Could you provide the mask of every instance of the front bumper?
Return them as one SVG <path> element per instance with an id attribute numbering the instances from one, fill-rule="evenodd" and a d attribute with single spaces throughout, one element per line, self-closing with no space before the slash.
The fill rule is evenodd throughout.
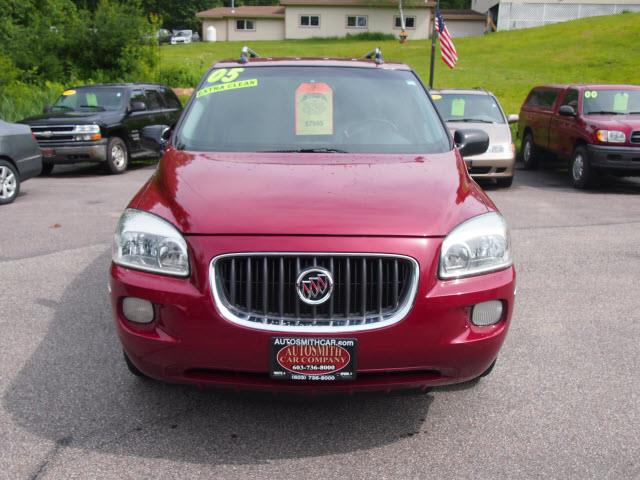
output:
<path id="1" fill-rule="evenodd" d="M 598 145 L 587 145 L 587 149 L 589 154 L 590 163 L 593 167 L 612 171 L 616 171 L 630 175 L 640 175 L 640 146 L 636 147 L 604 146 Z"/>
<path id="2" fill-rule="evenodd" d="M 512 177 L 514 173 L 515 163 L 515 155 L 509 153 L 508 155 L 492 154 L 485 154 L 475 157 L 468 157 L 464 159 L 470 174 L 473 178 L 501 178 Z"/>
<path id="3" fill-rule="evenodd" d="M 167 277 L 112 265 L 110 283 L 112 304 L 117 330 L 125 351 L 133 363 L 146 375 L 167 381 L 263 390 L 316 392 L 373 390 L 440 385 L 462 382 L 480 376 L 495 359 L 506 335 L 513 309 L 515 281 L 514 268 L 477 277 L 442 282 L 436 279 L 438 253 L 442 239 L 384 238 L 210 237 L 187 237 L 192 253 L 192 276 L 187 279 Z M 412 310 L 404 319 L 388 327 L 345 334 L 323 334 L 315 336 L 356 338 L 358 342 L 357 379 L 349 382 L 329 383 L 278 381 L 269 378 L 269 339 L 274 336 L 314 336 L 303 332 L 276 332 L 262 331 L 234 324 L 222 317 L 213 301 L 208 275 L 210 259 L 222 253 L 268 251 L 326 252 L 330 251 L 360 253 L 364 251 L 407 255 L 417 260 L 420 266 L 420 282 Z M 143 298 L 155 303 L 156 320 L 148 326 L 136 325 L 125 319 L 122 313 L 122 299 L 127 296 Z M 477 327 L 469 322 L 470 307 L 478 302 L 501 299 L 505 307 L 503 317 L 495 326 Z"/>
<path id="4" fill-rule="evenodd" d="M 57 144 L 51 143 L 39 145 L 43 152 L 43 162 L 56 164 L 69 164 L 85 162 L 105 162 L 107 159 L 107 140 L 104 139 L 92 142 L 64 143 Z"/>

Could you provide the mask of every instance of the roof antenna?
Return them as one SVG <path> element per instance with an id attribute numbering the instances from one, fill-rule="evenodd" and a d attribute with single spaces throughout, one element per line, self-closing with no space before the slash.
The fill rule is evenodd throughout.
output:
<path id="1" fill-rule="evenodd" d="M 375 58 L 375 62 L 378 66 L 379 65 L 384 63 L 384 60 L 382 56 L 381 49 L 378 47 L 376 48 L 365 55 L 365 58 L 371 60 L 369 59 Z"/>
<path id="2" fill-rule="evenodd" d="M 249 60 L 249 58 L 259 58 L 259 55 L 254 51 L 247 46 L 243 46 L 241 50 L 240 60 L 240 63 L 247 63 Z"/>

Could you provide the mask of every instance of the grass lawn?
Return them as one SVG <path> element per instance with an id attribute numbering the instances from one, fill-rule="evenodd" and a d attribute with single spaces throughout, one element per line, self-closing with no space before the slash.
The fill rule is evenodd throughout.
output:
<path id="1" fill-rule="evenodd" d="M 640 83 L 640 51 L 637 46 L 640 35 L 640 13 L 626 13 L 612 16 L 596 17 L 530 29 L 492 33 L 481 37 L 455 39 L 459 56 L 458 66 L 450 71 L 436 53 L 435 88 L 454 87 L 482 87 L 492 91 L 498 96 L 507 113 L 517 113 L 524 98 L 533 85 L 548 83 Z M 428 83 L 430 41 L 410 41 L 402 46 L 396 41 L 312 40 L 299 40 L 251 42 L 249 46 L 263 56 L 359 57 L 379 45 L 386 60 L 408 63 Z M 243 42 L 220 42 L 160 47 L 161 68 L 183 66 L 201 76 L 214 61 L 229 58 L 238 58 Z M 172 85 L 186 87 L 194 85 Z"/>

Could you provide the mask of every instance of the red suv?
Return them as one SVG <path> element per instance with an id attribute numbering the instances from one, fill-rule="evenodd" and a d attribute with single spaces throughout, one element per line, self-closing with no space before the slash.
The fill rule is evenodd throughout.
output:
<path id="1" fill-rule="evenodd" d="M 526 169 L 536 168 L 541 155 L 546 152 L 570 161 L 570 178 L 574 187 L 583 188 L 594 186 L 602 179 L 604 171 L 621 176 L 640 175 L 640 86 L 626 85 L 573 85 L 563 86 L 554 85 L 533 88 L 521 108 L 518 130 L 522 140 L 521 156 Z"/>
<path id="2" fill-rule="evenodd" d="M 125 209 L 115 232 L 110 287 L 115 323 L 132 373 L 170 381 L 241 388 L 319 392 L 439 385 L 471 380 L 491 370 L 507 332 L 514 303 L 515 277 L 507 226 L 493 203 L 468 175 L 461 153 L 478 154 L 487 149 L 488 137 L 482 131 L 456 131 L 454 143 L 418 76 L 405 65 L 384 63 L 379 55 L 375 61 L 256 59 L 218 63 L 205 75 L 175 128 L 148 127 L 142 135 L 166 144 L 158 169 Z"/>

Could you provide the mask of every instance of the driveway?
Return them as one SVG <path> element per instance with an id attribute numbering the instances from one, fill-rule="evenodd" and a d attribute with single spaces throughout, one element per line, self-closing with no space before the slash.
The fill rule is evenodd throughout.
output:
<path id="1" fill-rule="evenodd" d="M 112 322 L 107 292 L 107 275 L 113 229 L 121 210 L 154 169 L 146 166 L 119 176 L 104 176 L 92 167 L 79 166 L 26 182 L 16 203 L 0 208 L 0 445 L 0 478 L 115 478 L 298 478 L 302 479 L 455 478 L 640 478 L 640 321 L 638 287 L 640 283 L 640 180 L 617 180 L 597 192 L 579 192 L 568 186 L 566 175 L 552 170 L 533 172 L 518 171 L 513 189 L 488 191 L 511 225 L 518 272 L 518 292 L 512 328 L 493 374 L 476 384 L 434 389 L 428 393 L 357 395 L 352 397 L 286 398 L 175 386 L 137 379 L 126 371 Z"/>

